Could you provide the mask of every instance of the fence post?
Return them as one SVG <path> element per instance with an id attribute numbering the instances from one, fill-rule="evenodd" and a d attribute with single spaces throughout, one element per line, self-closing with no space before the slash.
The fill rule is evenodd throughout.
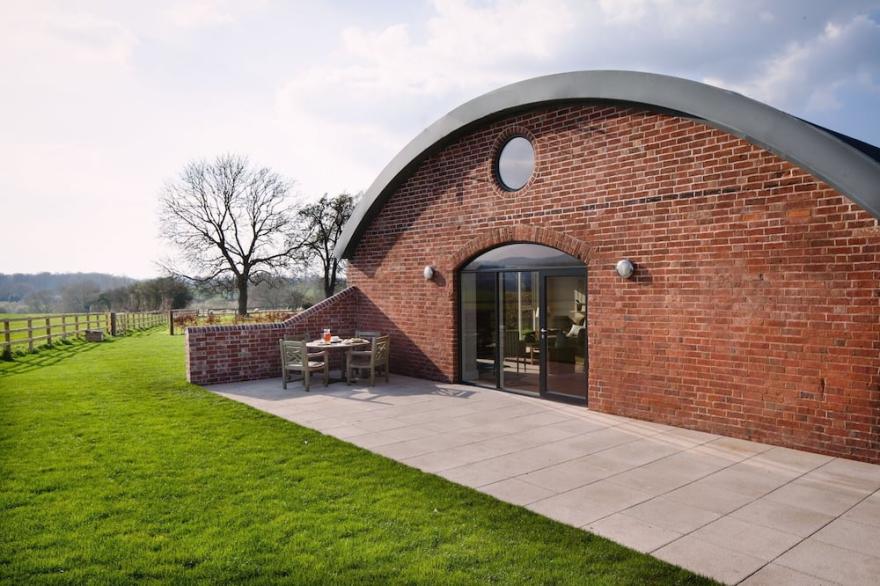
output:
<path id="1" fill-rule="evenodd" d="M 46 333 L 47 339 L 46 337 L 47 343 L 47 344 L 51 345 L 52 343 L 51 324 L 51 320 L 50 316 L 45 318 Z"/>
<path id="2" fill-rule="evenodd" d="M 117 314 L 114 312 L 109 312 L 109 325 L 110 335 L 115 337 L 117 334 Z"/>
<path id="3" fill-rule="evenodd" d="M 67 326 L 66 321 L 67 315 L 65 314 L 61 316 L 62 326 L 62 340 L 66 340 L 67 338 Z"/>
<path id="4" fill-rule="evenodd" d="M 28 346 L 29 352 L 33 352 L 34 347 L 33 344 L 33 329 L 32 318 L 27 318 L 28 336 Z"/>
<path id="5" fill-rule="evenodd" d="M 10 359 L 12 354 L 11 351 L 11 339 L 10 324 L 9 320 L 4 320 L 4 338 L 5 344 L 3 354 L 4 359 Z"/>
<path id="6" fill-rule="evenodd" d="M 173 315 L 174 313 L 173 309 L 168 311 L 169 319 L 169 329 L 170 335 L 174 336 L 174 319 Z"/>

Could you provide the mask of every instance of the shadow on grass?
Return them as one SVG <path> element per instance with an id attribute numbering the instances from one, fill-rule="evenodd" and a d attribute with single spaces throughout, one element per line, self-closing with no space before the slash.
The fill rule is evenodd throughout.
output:
<path id="1" fill-rule="evenodd" d="M 41 346 L 35 353 L 14 356 L 10 359 L 0 361 L 0 378 L 32 371 L 59 363 L 82 353 L 93 350 L 102 344 L 113 343 L 113 338 L 107 338 L 104 342 L 94 343 L 80 341 Z"/>
<path id="2" fill-rule="evenodd" d="M 159 325 L 151 328 L 140 329 L 136 330 L 132 330 L 128 332 L 117 337 L 121 338 L 128 337 L 142 337 L 152 335 L 156 333 L 160 328 L 167 330 L 167 326 L 163 325 Z"/>
<path id="3" fill-rule="evenodd" d="M 102 342 L 87 342 L 81 339 L 62 341 L 50 345 L 46 344 L 36 347 L 33 352 L 16 353 L 10 358 L 0 359 L 0 378 L 32 371 L 61 362 L 84 352 L 90 351 L 100 346 L 112 343 L 118 339 L 127 338 L 138 338 L 155 334 L 157 329 L 164 326 L 136 330 L 132 330 L 125 334 L 115 338 L 110 336 L 105 337 Z"/>

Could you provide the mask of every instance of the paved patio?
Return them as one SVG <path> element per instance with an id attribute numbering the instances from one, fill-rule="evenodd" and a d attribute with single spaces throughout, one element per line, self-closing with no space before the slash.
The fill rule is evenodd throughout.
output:
<path id="1" fill-rule="evenodd" d="M 391 382 L 372 389 L 341 384 L 316 385 L 306 394 L 298 383 L 283 391 L 279 379 L 209 386 L 219 394 L 518 505 L 730 584 L 877 584 L 880 567 L 880 466 L 840 459 L 598 413 L 578 407 L 467 386 L 436 383 L 394 375 Z"/>

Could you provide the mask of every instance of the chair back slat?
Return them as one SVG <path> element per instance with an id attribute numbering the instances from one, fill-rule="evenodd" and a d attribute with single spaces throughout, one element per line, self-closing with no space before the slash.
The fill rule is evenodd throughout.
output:
<path id="1" fill-rule="evenodd" d="M 388 361 L 390 350 L 390 336 L 386 335 L 373 338 L 372 349 L 374 364 L 382 364 Z"/>
<path id="2" fill-rule="evenodd" d="M 372 340 L 373 339 L 381 336 L 380 332 L 376 331 L 355 331 L 355 337 L 360 338 Z"/>
<path id="3" fill-rule="evenodd" d="M 307 361 L 307 353 L 306 342 L 303 340 L 280 340 L 282 362 L 284 365 L 291 364 L 305 364 Z"/>

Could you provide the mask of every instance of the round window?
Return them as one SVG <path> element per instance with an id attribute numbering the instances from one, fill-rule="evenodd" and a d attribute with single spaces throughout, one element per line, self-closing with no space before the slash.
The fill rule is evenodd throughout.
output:
<path id="1" fill-rule="evenodd" d="M 535 158 L 533 146 L 529 140 L 521 136 L 515 136 L 507 141 L 500 150 L 496 163 L 496 170 L 497 178 L 503 188 L 509 191 L 515 191 L 524 187 L 532 176 L 535 164 Z"/>

